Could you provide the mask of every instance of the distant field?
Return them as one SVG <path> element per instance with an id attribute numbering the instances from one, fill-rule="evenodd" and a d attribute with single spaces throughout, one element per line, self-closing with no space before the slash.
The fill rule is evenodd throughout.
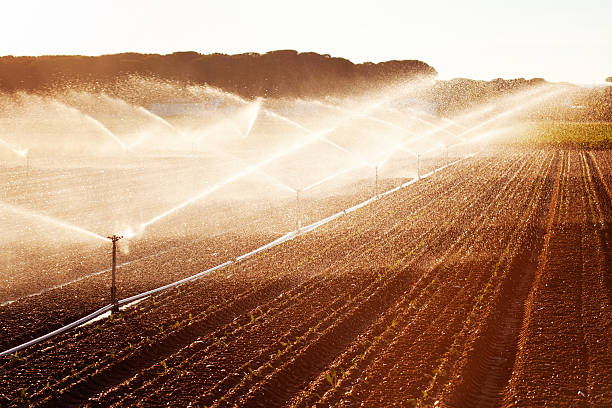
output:
<path id="1" fill-rule="evenodd" d="M 612 122 L 531 122 L 523 125 L 518 133 L 518 141 L 513 137 L 514 141 L 529 143 L 553 145 L 568 147 L 608 148 L 612 147 Z"/>

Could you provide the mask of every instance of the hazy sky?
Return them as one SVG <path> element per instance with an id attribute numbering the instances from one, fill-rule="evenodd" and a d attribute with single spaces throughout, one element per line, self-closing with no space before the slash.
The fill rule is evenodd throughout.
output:
<path id="1" fill-rule="evenodd" d="M 428 63 L 438 70 L 440 78 L 465 77 L 480 79 L 526 77 L 543 77 L 549 80 L 582 83 L 599 83 L 612 74 L 612 0 L 514 0 L 510 1 L 480 0 L 459 1 L 423 0 L 417 1 L 293 1 L 185 1 L 126 0 L 32 1 L 4 1 L 2 5 L 3 20 L 0 26 L 0 55 L 84 54 L 91 55 L 132 51 L 163 54 L 178 51 L 219 52 L 232 54 L 251 51 L 262 52 L 278 49 L 319 52 L 347 58 L 355 62 L 401 59 L 418 59 Z"/>

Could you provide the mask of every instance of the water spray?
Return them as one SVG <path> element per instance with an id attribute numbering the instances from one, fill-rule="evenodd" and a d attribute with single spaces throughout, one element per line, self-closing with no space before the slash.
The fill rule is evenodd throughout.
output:
<path id="1" fill-rule="evenodd" d="M 244 137 L 245 139 L 249 137 L 250 133 L 256 122 L 258 117 L 262 102 L 262 98 L 257 98 L 256 102 L 254 104 L 254 112 L 253 112 L 246 131 Z"/>
<path id="2" fill-rule="evenodd" d="M 439 120 L 444 122 L 448 125 L 440 128 L 440 130 L 444 131 L 450 134 L 456 135 L 456 133 L 449 130 L 448 128 L 452 126 L 457 127 L 461 129 L 467 129 L 467 127 L 457 122 L 447 118 L 440 116 L 433 115 L 425 111 L 419 109 L 415 109 L 408 106 L 403 106 L 402 109 L 406 109 L 416 114 L 421 115 L 425 115 L 433 119 Z M 433 126 L 440 126 L 435 124 L 430 121 L 424 121 L 426 122 Z M 394 108 L 397 112 L 404 113 L 401 110 Z M 423 121 L 425 119 L 417 118 L 418 120 Z"/>
<path id="3" fill-rule="evenodd" d="M 147 109 L 141 106 L 137 108 L 137 109 L 144 114 L 149 117 L 163 124 L 163 125 L 176 132 L 178 132 L 178 129 L 166 120 L 159 116 L 153 113 Z"/>
<path id="4" fill-rule="evenodd" d="M 53 103 L 59 106 L 64 109 L 66 109 L 79 115 L 83 117 L 87 120 L 93 124 L 109 136 L 118 144 L 119 144 L 124 151 L 128 149 L 128 146 L 111 131 L 98 120 L 74 107 L 67 105 L 57 100 L 53 100 Z"/>
<path id="5" fill-rule="evenodd" d="M 109 241 L 108 239 L 100 235 L 85 229 L 51 217 L 33 211 L 18 207 L 12 205 L 4 202 L 0 202 L 0 210 L 5 210 L 23 216 L 34 219 L 75 232 L 77 232 L 87 236 L 105 241 Z"/>
<path id="6" fill-rule="evenodd" d="M 29 148 L 27 148 L 20 150 L 14 147 L 8 142 L 2 139 L 0 139 L 0 144 L 1 144 L 8 148 L 10 151 L 19 156 L 27 159 L 28 149 Z"/>
<path id="7" fill-rule="evenodd" d="M 535 105 L 564 91 L 561 89 L 552 90 L 540 88 L 525 93 L 521 93 L 517 95 L 513 95 L 509 98 L 511 102 L 520 97 L 522 102 L 523 99 L 528 99 L 528 102 L 512 107 L 494 115 L 486 120 L 482 121 L 471 127 L 467 128 L 457 135 L 462 141 L 466 141 L 468 135 L 479 129 L 509 116 L 531 106 Z M 494 104 L 492 105 L 488 105 L 481 110 L 465 116 L 468 117 L 478 114 L 489 112 L 499 105 Z"/>
<path id="8" fill-rule="evenodd" d="M 17 152 L 19 155 L 25 159 L 26 175 L 29 175 L 30 167 L 30 160 L 29 151 L 28 147 Z"/>
<path id="9" fill-rule="evenodd" d="M 263 102 L 263 98 L 258 98 L 254 105 L 256 109 L 246 134 L 245 139 L 250 132 L 260 112 L 273 118 L 284 122 L 324 142 L 329 144 L 338 149 L 352 156 L 356 156 L 359 161 L 364 161 L 360 155 L 341 146 L 325 137 L 326 134 L 331 132 L 328 130 L 320 131 L 316 132 L 289 118 L 273 111 L 262 107 Z M 234 94 L 229 93 L 210 87 L 206 87 L 206 91 L 213 94 L 224 96 L 243 104 L 250 104 L 250 102 Z M 393 124 L 386 124 L 393 126 Z M 339 126 L 336 126 L 333 130 Z"/>
<path id="10" fill-rule="evenodd" d="M 342 112 L 346 113 L 352 116 L 357 116 L 362 118 L 394 129 L 415 136 L 416 134 L 412 131 L 402 126 L 396 124 L 370 115 L 362 112 L 340 107 L 335 105 L 328 104 L 320 101 L 313 101 L 317 104 L 329 109 L 333 109 Z"/>
<path id="11" fill-rule="evenodd" d="M 231 183 L 254 172 L 259 170 L 270 163 L 278 159 L 294 152 L 318 140 L 331 130 L 328 129 L 313 135 L 313 138 L 307 141 L 293 146 L 283 151 L 271 155 L 265 159 L 255 164 L 250 166 L 228 178 L 201 192 L 189 199 L 145 222 L 140 225 L 141 230 L 179 210 L 194 202 L 199 200 L 215 191 L 223 186 Z"/>
<path id="12" fill-rule="evenodd" d="M 107 237 L 112 243 L 112 265 L 111 269 L 112 273 L 111 296 L 111 302 L 113 305 L 113 310 L 112 308 L 113 313 L 118 313 L 119 309 L 117 300 L 116 279 L 116 252 L 117 242 L 124 237 L 122 236 L 114 235 Z"/>
<path id="13" fill-rule="evenodd" d="M 349 172 L 356 168 L 358 166 L 350 166 L 340 171 L 325 177 L 322 179 L 306 187 L 302 188 L 302 191 L 307 191 L 316 187 L 332 179 Z M 370 167 L 372 166 L 367 166 Z"/>

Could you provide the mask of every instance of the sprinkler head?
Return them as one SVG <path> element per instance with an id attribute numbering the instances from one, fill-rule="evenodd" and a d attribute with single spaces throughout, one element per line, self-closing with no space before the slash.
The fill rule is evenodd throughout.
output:
<path id="1" fill-rule="evenodd" d="M 116 242 L 124 237 L 122 236 L 113 235 L 111 236 L 106 237 L 112 241 L 112 242 Z"/>

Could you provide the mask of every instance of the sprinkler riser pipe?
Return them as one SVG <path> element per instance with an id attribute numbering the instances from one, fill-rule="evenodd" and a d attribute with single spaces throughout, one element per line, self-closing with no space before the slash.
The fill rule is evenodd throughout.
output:
<path id="1" fill-rule="evenodd" d="M 301 231 L 301 209 L 300 194 L 300 190 L 296 191 L 296 226 L 298 233 Z"/>
<path id="2" fill-rule="evenodd" d="M 376 166 L 375 169 L 375 193 L 377 197 L 378 195 L 379 190 L 378 187 L 378 166 Z"/>
<path id="3" fill-rule="evenodd" d="M 112 245 L 112 275 L 111 298 L 111 303 L 116 306 L 113 307 L 113 312 L 117 312 L 117 308 L 116 279 L 116 242 L 117 241 L 113 240 Z"/>
<path id="4" fill-rule="evenodd" d="M 111 280 L 112 278 L 111 287 L 111 302 L 113 305 L 112 313 L 117 313 L 119 310 L 117 297 L 116 280 L 116 254 L 117 244 L 116 246 L 117 241 L 124 237 L 120 236 L 113 235 L 107 238 L 112 241 L 112 251 Z"/>

